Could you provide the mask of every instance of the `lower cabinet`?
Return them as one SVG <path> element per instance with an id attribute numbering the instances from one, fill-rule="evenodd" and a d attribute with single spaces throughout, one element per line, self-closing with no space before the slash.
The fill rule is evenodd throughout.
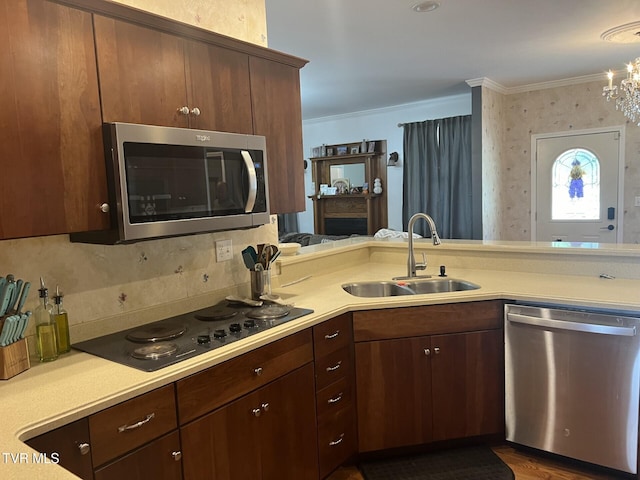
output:
<path id="1" fill-rule="evenodd" d="M 204 416 L 181 427 L 184 479 L 239 479 L 293 480 L 318 478 L 317 444 L 315 426 L 314 385 L 313 363 L 309 363 L 295 371 Z"/>
<path id="2" fill-rule="evenodd" d="M 463 307 L 458 303 L 447 312 L 447 305 L 388 310 L 383 323 L 379 321 L 380 310 L 368 318 L 367 312 L 354 313 L 356 379 L 359 451 L 364 452 L 422 444 L 436 441 L 501 433 L 504 429 L 504 399 L 503 338 L 500 302 L 472 302 Z M 432 331 L 434 335 L 419 335 Z M 453 333 L 440 333 L 450 329 Z"/>

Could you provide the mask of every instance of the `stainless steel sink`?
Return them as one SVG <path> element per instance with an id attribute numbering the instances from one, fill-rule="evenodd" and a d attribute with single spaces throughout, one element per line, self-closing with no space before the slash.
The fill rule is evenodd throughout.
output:
<path id="1" fill-rule="evenodd" d="M 390 282 L 392 281 L 378 281 L 351 283 L 342 285 L 343 289 L 352 295 L 360 297 L 380 297 L 437 293 L 454 292 L 472 290 L 480 288 L 479 285 L 464 280 L 445 278 L 435 278 L 433 279 Z"/>
<path id="2" fill-rule="evenodd" d="M 479 285 L 466 281 L 457 279 L 441 278 L 436 278 L 438 279 L 418 280 L 405 282 L 405 285 L 415 292 L 417 294 L 440 293 L 473 290 L 480 288 Z"/>
<path id="3" fill-rule="evenodd" d="M 341 286 L 344 290 L 352 295 L 360 297 L 380 297 L 406 295 L 415 295 L 414 291 L 405 286 L 401 283 L 388 281 L 377 281 L 373 282 L 365 282 L 345 284 Z"/>

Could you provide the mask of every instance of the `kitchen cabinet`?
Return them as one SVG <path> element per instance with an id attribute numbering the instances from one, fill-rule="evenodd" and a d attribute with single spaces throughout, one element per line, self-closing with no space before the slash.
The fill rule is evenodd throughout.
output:
<path id="1" fill-rule="evenodd" d="M 100 78 L 103 118 L 104 122 L 125 122 L 246 133 L 252 133 L 251 108 L 248 55 L 216 46 L 185 39 L 179 36 L 107 17 L 94 15 L 97 58 Z"/>
<path id="2" fill-rule="evenodd" d="M 255 135 L 265 135 L 267 146 L 268 177 L 270 188 L 270 213 L 281 214 L 305 211 L 304 184 L 304 169 L 302 143 L 302 119 L 299 74 L 299 68 L 263 58 L 252 56 L 250 60 L 251 94 L 252 111 Z"/>
<path id="3" fill-rule="evenodd" d="M 498 434 L 504 431 L 504 382 L 502 326 L 502 301 L 488 301 L 358 312 L 354 312 L 355 357 L 359 450 L 363 452 L 429 443 L 435 441 Z"/>
<path id="4" fill-rule="evenodd" d="M 184 454 L 184 473 L 186 479 L 214 478 L 219 479 L 288 479 L 292 480 L 318 478 L 315 431 L 309 427 L 315 424 L 315 413 L 313 389 L 313 366 L 309 363 L 291 373 L 193 422 L 181 427 L 182 447 Z"/>
<path id="5" fill-rule="evenodd" d="M 311 197 L 314 207 L 314 229 L 317 234 L 341 235 L 358 234 L 371 236 L 388 225 L 387 210 L 386 140 L 366 142 L 366 151 L 361 151 L 364 147 L 361 142 L 323 146 L 326 156 L 311 158 L 312 168 L 312 177 L 317 190 Z M 320 194 L 320 184 L 334 186 L 338 189 L 335 195 Z M 380 179 L 382 190 L 379 194 L 373 191 L 375 178 Z M 363 191 L 364 182 L 368 184 L 368 191 Z M 354 152 L 350 153 L 338 154 L 339 151 Z M 370 152 L 368 144 L 373 145 Z"/>
<path id="6" fill-rule="evenodd" d="M 215 478 L 228 479 L 293 479 L 318 477 L 318 462 L 312 339 L 310 330 L 304 330 L 176 382 L 185 479 Z"/>
<path id="7" fill-rule="evenodd" d="M 0 239 L 16 238 L 101 229 L 108 227 L 108 218 L 96 207 L 106 199 L 106 181 L 103 162 L 95 160 L 103 157 L 100 107 L 91 13 L 40 0 L 15 0 L 0 7 L 0 41 L 3 46 L 0 57 L 0 151 L 3 187 L 0 193 Z"/>
<path id="8" fill-rule="evenodd" d="M 93 469 L 91 457 L 91 450 L 88 419 L 84 418 L 31 439 L 25 442 L 31 447 L 42 454 L 52 463 L 57 463 L 62 467 L 83 479 L 89 480 L 93 478 Z"/>
<path id="9" fill-rule="evenodd" d="M 353 367 L 353 338 L 351 312 L 326 321 L 313 327 L 316 390 L 316 404 L 318 428 L 318 443 L 320 478 L 325 478 L 335 469 L 346 462 L 357 453 L 357 437 L 355 407 L 355 391 Z"/>

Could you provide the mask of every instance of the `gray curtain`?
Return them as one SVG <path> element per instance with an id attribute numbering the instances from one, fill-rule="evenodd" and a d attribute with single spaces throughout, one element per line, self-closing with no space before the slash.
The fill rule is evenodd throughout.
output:
<path id="1" fill-rule="evenodd" d="M 298 232 L 299 228 L 298 223 L 298 215 L 294 212 L 295 213 L 282 214 L 278 214 L 278 232 L 280 237 L 287 233 L 294 233 Z"/>
<path id="2" fill-rule="evenodd" d="M 439 235 L 444 238 L 472 239 L 471 154 L 471 115 L 404 124 L 403 227 L 407 230 L 409 218 L 417 212 L 427 213 L 435 220 Z M 417 222 L 414 231 L 424 236 L 429 234 L 426 222 Z"/>

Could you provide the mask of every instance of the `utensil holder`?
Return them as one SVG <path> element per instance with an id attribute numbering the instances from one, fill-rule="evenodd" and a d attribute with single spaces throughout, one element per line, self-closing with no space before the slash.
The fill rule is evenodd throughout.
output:
<path id="1" fill-rule="evenodd" d="M 271 271 L 268 269 L 264 270 L 250 270 L 251 290 L 251 298 L 254 300 L 259 300 L 261 296 L 267 294 L 271 294 Z"/>
<path id="2" fill-rule="evenodd" d="M 0 380 L 6 380 L 30 368 L 30 363 L 26 337 L 5 347 L 0 347 Z"/>

